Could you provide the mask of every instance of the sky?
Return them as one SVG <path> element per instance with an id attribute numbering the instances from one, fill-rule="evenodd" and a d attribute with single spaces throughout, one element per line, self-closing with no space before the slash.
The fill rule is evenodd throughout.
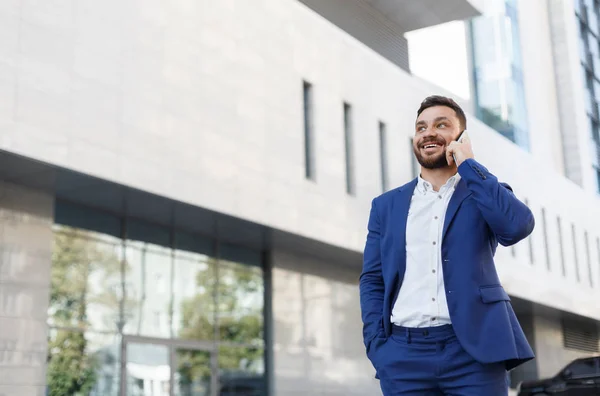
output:
<path id="1" fill-rule="evenodd" d="M 405 35 L 409 44 L 409 53 L 410 69 L 413 74 L 421 78 L 441 87 L 466 100 L 470 99 L 470 89 L 467 58 L 467 45 L 465 25 L 463 21 L 456 21 L 407 33 Z"/>

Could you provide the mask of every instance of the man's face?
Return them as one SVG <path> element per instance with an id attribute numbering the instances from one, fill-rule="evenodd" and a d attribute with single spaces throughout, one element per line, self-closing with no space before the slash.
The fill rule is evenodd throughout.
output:
<path id="1" fill-rule="evenodd" d="M 435 106 L 426 109 L 420 114 L 416 121 L 415 128 L 415 134 L 413 138 L 413 150 L 418 161 L 424 168 L 433 169 L 443 168 L 449 166 L 446 159 L 446 147 L 460 135 L 460 122 L 454 110 L 445 106 Z"/>

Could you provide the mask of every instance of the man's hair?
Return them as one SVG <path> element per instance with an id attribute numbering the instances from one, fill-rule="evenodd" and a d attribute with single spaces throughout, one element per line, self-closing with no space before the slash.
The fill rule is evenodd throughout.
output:
<path id="1" fill-rule="evenodd" d="M 464 112 L 460 106 L 452 99 L 447 97 L 437 95 L 433 95 L 428 97 L 423 100 L 420 107 L 417 112 L 417 119 L 421 113 L 428 108 L 436 106 L 445 106 L 450 108 L 454 110 L 458 119 L 459 119 L 460 123 L 461 130 L 465 130 L 467 126 L 466 117 Z"/>

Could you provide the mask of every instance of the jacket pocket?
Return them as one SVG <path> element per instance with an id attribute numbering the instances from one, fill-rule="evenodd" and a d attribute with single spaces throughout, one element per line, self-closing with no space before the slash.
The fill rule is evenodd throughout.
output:
<path id="1" fill-rule="evenodd" d="M 505 291 L 502 286 L 498 285 L 493 285 L 491 286 L 486 286 L 480 287 L 480 291 L 481 299 L 483 303 L 490 303 L 502 301 L 511 301 L 510 297 Z"/>

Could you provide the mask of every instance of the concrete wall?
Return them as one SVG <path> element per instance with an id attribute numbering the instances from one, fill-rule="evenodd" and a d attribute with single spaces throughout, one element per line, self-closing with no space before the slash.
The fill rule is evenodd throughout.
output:
<path id="1" fill-rule="evenodd" d="M 0 58 L 3 97 L 0 118 L 0 148 L 171 198 L 355 251 L 363 250 L 371 198 L 381 193 L 378 132 L 378 121 L 386 122 L 388 134 L 388 177 L 392 187 L 412 178 L 409 138 L 413 133 L 414 118 L 421 99 L 438 91 L 407 74 L 296 0 L 144 2 L 143 6 L 131 0 L 92 2 L 54 0 L 42 3 L 16 0 L 1 3 Z M 549 169 L 545 160 L 527 154 L 470 116 L 470 133 L 477 158 L 502 179 L 510 183 L 519 197 L 528 199 L 538 218 L 545 207 L 553 232 L 558 215 L 563 223 L 566 277 L 556 262 L 547 267 L 540 221 L 532 239 L 535 261 L 531 265 L 527 240 L 517 248 L 516 258 L 501 248 L 498 263 L 507 291 L 522 298 L 600 319 L 600 266 L 597 252 L 592 251 L 592 284 L 583 270 L 577 280 L 573 254 L 583 255 L 583 232 L 588 231 L 591 242 L 600 236 L 600 200 Z M 304 178 L 302 79 L 313 83 L 316 182 Z M 345 100 L 353 106 L 354 157 L 356 196 L 346 195 L 342 104 Z M 552 261 L 559 257 L 558 240 L 551 236 L 548 243 Z M 531 124 L 535 136 L 553 136 L 546 125 Z M 570 224 L 576 224 L 578 252 L 572 252 Z"/>
<path id="2" fill-rule="evenodd" d="M 538 374 L 540 378 L 547 378 L 555 375 L 571 361 L 578 358 L 593 356 L 594 354 L 575 350 L 571 350 L 564 348 L 562 327 L 559 314 L 558 312 L 544 309 L 535 315 L 534 320 L 536 359 L 538 367 Z"/>
<path id="3" fill-rule="evenodd" d="M 353 395 L 357 396 L 381 394 L 378 381 L 374 379 L 375 371 L 366 357 L 362 339 L 362 326 L 358 290 L 358 272 L 352 269 L 335 267 L 307 256 L 300 257 L 277 250 L 273 255 L 273 292 L 275 396 L 306 395 Z"/>
<path id="4" fill-rule="evenodd" d="M 49 296 L 52 240 L 53 202 L 52 197 L 0 181 L 0 396 L 40 396 L 45 394 L 47 337 L 46 321 Z"/>

